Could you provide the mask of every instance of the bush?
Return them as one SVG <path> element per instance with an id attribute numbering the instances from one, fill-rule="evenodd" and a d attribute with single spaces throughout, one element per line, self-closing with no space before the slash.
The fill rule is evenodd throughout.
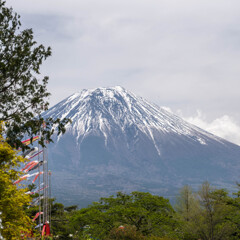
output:
<path id="1" fill-rule="evenodd" d="M 145 238 L 139 231 L 138 233 L 135 226 L 128 225 L 124 225 L 117 228 L 115 228 L 111 230 L 109 235 L 107 239 L 108 240 L 116 239 L 117 240 L 123 239 L 126 240 L 144 240 Z"/>

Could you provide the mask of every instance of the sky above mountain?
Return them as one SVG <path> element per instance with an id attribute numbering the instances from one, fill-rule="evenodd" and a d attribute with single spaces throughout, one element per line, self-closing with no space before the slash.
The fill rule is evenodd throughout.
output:
<path id="1" fill-rule="evenodd" d="M 240 5 L 239 0 L 215 0 L 209 1 L 181 0 L 115 0 L 84 0 L 53 0 L 49 1 L 43 0 L 8 0 L 7 5 L 13 7 L 21 16 L 23 28 L 33 28 L 36 40 L 40 43 L 52 47 L 53 55 L 43 64 L 42 73 L 50 77 L 49 90 L 52 94 L 50 101 L 51 106 L 75 92 L 87 88 L 103 87 L 119 85 L 161 106 L 166 106 L 186 119 L 206 129 L 215 129 L 215 134 L 227 136 L 229 140 L 240 144 L 240 111 L 239 107 L 240 97 L 239 91 L 240 85 L 239 77 L 240 73 L 239 63 L 240 57 L 240 17 L 239 13 Z"/>

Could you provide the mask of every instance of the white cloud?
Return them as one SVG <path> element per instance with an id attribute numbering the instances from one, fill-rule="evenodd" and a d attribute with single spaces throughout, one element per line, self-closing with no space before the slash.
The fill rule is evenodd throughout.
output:
<path id="1" fill-rule="evenodd" d="M 161 108 L 171 113 L 173 113 L 172 109 L 166 106 L 161 106 Z"/>
<path id="2" fill-rule="evenodd" d="M 179 110 L 177 113 L 187 121 L 213 134 L 223 138 L 227 140 L 236 144 L 240 145 L 240 127 L 233 118 L 227 115 L 225 115 L 211 121 L 207 121 L 205 116 L 199 109 L 197 112 L 195 116 L 187 117 L 183 117 L 182 111 Z"/>

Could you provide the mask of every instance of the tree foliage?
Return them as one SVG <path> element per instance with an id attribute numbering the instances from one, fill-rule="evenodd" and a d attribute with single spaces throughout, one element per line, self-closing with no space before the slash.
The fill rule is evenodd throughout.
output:
<path id="1" fill-rule="evenodd" d="M 184 240 L 240 240 L 240 190 L 231 197 L 225 189 L 214 189 L 205 181 L 198 191 L 193 191 L 188 185 L 182 188 L 178 197 L 177 196 L 176 213 L 173 209 L 167 199 L 159 196 L 154 196 L 149 193 L 135 192 L 129 194 L 117 193 L 115 197 L 101 198 L 99 202 L 95 202 L 87 207 L 79 210 L 74 206 L 66 207 L 59 203 L 52 203 L 52 228 L 54 231 L 54 237 L 58 236 L 58 239 L 97 239 L 101 239 L 158 240 L 171 240 L 175 239 Z"/>
<path id="2" fill-rule="evenodd" d="M 18 189 L 13 183 L 19 176 L 19 171 L 15 170 L 18 165 L 24 161 L 24 159 L 17 155 L 17 151 L 12 148 L 5 140 L 2 136 L 0 131 L 0 212 L 2 212 L 1 216 L 3 227 L 2 232 L 2 236 L 6 239 L 16 239 L 22 235 L 29 232 L 29 229 L 31 229 L 31 222 L 24 210 L 24 206 L 28 205 L 30 201 L 30 196 L 25 194 L 26 190 L 24 188 Z"/>
<path id="3" fill-rule="evenodd" d="M 116 197 L 112 196 L 108 198 L 101 198 L 99 202 L 95 202 L 87 208 L 77 211 L 71 219 L 71 223 L 73 227 L 74 231 L 78 231 L 80 235 L 83 233 L 84 226 L 90 226 L 89 233 L 94 237 L 101 239 L 105 239 L 115 229 L 122 225 L 132 226 L 136 231 L 144 236 L 148 236 L 152 235 L 159 236 L 167 236 L 176 237 L 178 228 L 178 224 L 174 218 L 174 211 L 168 200 L 158 196 L 151 195 L 150 193 L 138 192 L 134 192 L 129 195 L 119 192 Z"/>
<path id="4" fill-rule="evenodd" d="M 186 204 L 186 194 L 181 194 L 184 192 L 186 193 L 187 186 L 183 188 L 180 195 L 178 199 L 177 207 L 177 211 L 182 218 L 183 222 L 182 228 L 183 232 L 183 239 L 187 239 L 192 240 L 196 239 L 209 240 L 216 240 L 239 239 L 239 231 L 238 231 L 240 222 L 239 215 L 239 210 L 234 203 L 237 203 L 239 199 L 230 197 L 227 191 L 223 189 L 216 189 L 212 188 L 208 182 L 204 182 L 198 192 L 194 194 L 191 194 L 192 202 L 195 204 L 188 208 L 188 213 L 186 216 L 186 207 L 179 208 L 184 201 Z"/>
<path id="5" fill-rule="evenodd" d="M 186 185 L 181 189 L 179 194 L 176 198 L 177 205 L 176 203 L 175 208 L 178 213 L 179 213 L 182 218 L 182 220 L 188 222 L 192 219 L 199 207 L 199 201 L 195 194 L 194 194 L 192 189 L 190 186 Z"/>
<path id="6" fill-rule="evenodd" d="M 0 121 L 4 121 L 6 126 L 6 133 L 8 142 L 13 146 L 20 146 L 22 137 L 26 134 L 29 136 L 37 135 L 41 126 L 44 121 L 46 126 L 43 130 L 44 134 L 43 135 L 47 140 L 51 140 L 51 136 L 53 133 L 53 127 L 58 127 L 58 133 L 64 132 L 64 125 L 69 121 L 65 119 L 61 121 L 58 119 L 43 119 L 41 116 L 41 112 L 48 109 L 48 104 L 47 99 L 50 94 L 47 90 L 48 77 L 41 78 L 40 67 L 44 61 L 51 55 L 51 51 L 50 47 L 46 48 L 42 45 L 37 45 L 37 43 L 34 39 L 32 29 L 21 30 L 20 16 L 13 12 L 12 8 L 7 8 L 4 1 L 0 0 Z M 40 143 L 44 144 L 43 139 Z"/>

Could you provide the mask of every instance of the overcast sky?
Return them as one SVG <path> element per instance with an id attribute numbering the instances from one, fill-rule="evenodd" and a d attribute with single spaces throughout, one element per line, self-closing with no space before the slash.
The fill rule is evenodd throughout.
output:
<path id="1" fill-rule="evenodd" d="M 234 142 L 240 144 L 240 83 L 239 79 L 240 73 L 240 0 L 108 0 L 7 0 L 7 4 L 20 14 L 23 28 L 33 28 L 36 41 L 52 48 L 53 54 L 44 64 L 42 68 L 42 73 L 50 77 L 49 90 L 52 94 L 50 101 L 52 105 L 75 92 L 87 88 L 105 87 L 119 85 L 142 97 L 159 105 L 167 107 L 187 120 Z"/>

